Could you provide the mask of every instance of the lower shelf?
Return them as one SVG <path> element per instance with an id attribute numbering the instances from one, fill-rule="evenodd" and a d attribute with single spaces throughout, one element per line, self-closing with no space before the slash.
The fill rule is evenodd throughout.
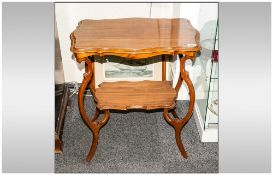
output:
<path id="1" fill-rule="evenodd" d="M 135 82 L 121 81 L 119 82 L 105 82 L 100 85 L 96 90 L 95 95 L 95 100 L 97 103 L 97 108 L 101 110 L 110 109 L 122 110 L 133 109 L 144 109 L 148 110 L 166 108 L 174 108 L 176 99 L 177 98 L 177 94 L 174 88 L 172 88 L 170 82 L 166 81 L 141 81 Z"/>

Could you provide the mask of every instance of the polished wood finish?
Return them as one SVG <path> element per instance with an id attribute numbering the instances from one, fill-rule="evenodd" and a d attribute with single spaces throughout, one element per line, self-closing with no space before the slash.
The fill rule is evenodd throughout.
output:
<path id="1" fill-rule="evenodd" d="M 91 120 L 93 121 L 88 120 L 88 125 L 92 131 L 93 135 L 93 138 L 91 147 L 86 159 L 88 161 L 90 161 L 94 155 L 97 147 L 99 134 L 99 131 L 102 126 L 106 124 L 106 123 L 109 119 L 110 112 L 108 111 L 110 110 L 105 110 L 104 113 L 103 119 L 101 121 L 97 121 L 98 116 L 99 112 L 96 112 L 95 116 L 94 117 L 95 121 Z"/>
<path id="2" fill-rule="evenodd" d="M 94 65 L 95 60 L 94 56 L 92 56 L 88 59 L 90 59 L 92 68 L 92 79 L 91 80 L 90 89 L 95 89 L 95 63 Z"/>
<path id="3" fill-rule="evenodd" d="M 162 56 L 162 81 L 165 81 L 166 79 L 166 58 L 164 54 Z"/>
<path id="4" fill-rule="evenodd" d="M 80 21 L 76 30 L 71 35 L 71 51 L 75 54 L 79 61 L 83 60 L 85 56 L 97 55 L 101 56 L 108 55 L 114 55 L 129 58 L 139 59 L 164 54 L 184 54 L 198 51 L 200 50 L 199 39 L 199 32 L 193 28 L 190 22 L 186 19 L 162 19 L 140 18 L 126 18 L 124 19 L 85 20 Z"/>
<path id="5" fill-rule="evenodd" d="M 90 59 L 86 58 L 85 62 L 87 63 L 87 67 L 86 72 L 84 75 L 84 77 L 83 81 L 79 90 L 78 97 L 78 104 L 80 113 L 83 119 L 92 132 L 93 136 L 93 139 L 91 147 L 87 157 L 86 160 L 89 161 L 91 160 L 95 153 L 96 148 L 98 143 L 98 137 L 100 128 L 104 125 L 105 125 L 109 118 L 110 113 L 109 110 L 104 110 L 104 116 L 102 120 L 100 121 L 97 120 L 100 113 L 100 110 L 99 112 L 97 108 L 96 110 L 96 114 L 95 114 L 93 119 L 91 121 L 87 114 L 85 110 L 84 104 L 84 92 L 89 82 L 90 84 L 93 73 L 92 68 L 92 61 L 91 63 Z M 94 95 L 95 92 L 91 85 L 91 93 Z"/>
<path id="6" fill-rule="evenodd" d="M 80 113 L 83 119 L 93 133 L 93 141 L 86 161 L 90 161 L 94 155 L 98 142 L 100 128 L 108 121 L 110 114 L 109 110 L 114 109 L 122 110 L 133 109 L 143 109 L 147 110 L 154 109 L 163 109 L 163 115 L 165 119 L 175 130 L 175 136 L 177 145 L 183 157 L 186 158 L 187 154 L 181 141 L 181 131 L 192 115 L 195 99 L 195 94 L 193 85 L 185 68 L 185 63 L 188 59 L 194 61 L 197 52 L 201 49 L 199 43 L 199 32 L 193 28 L 189 21 L 185 19 L 164 19 L 130 18 L 124 19 L 90 20 L 84 20 L 80 22 L 76 30 L 70 35 L 71 39 L 71 50 L 74 54 L 78 62 L 84 61 L 86 65 L 84 76 L 78 95 L 78 102 Z M 94 55 L 104 56 L 105 55 L 113 55 L 120 56 L 126 59 L 141 59 L 159 55 L 163 55 L 162 60 L 162 81 L 116 82 L 104 82 L 97 89 L 94 85 Z M 180 72 L 176 86 L 173 89 L 170 84 L 166 81 L 166 61 L 165 54 L 179 55 L 180 65 Z M 175 111 L 176 98 L 183 81 L 188 85 L 190 99 L 189 108 L 187 114 L 183 117 L 179 118 Z M 88 85 L 94 98 L 96 105 L 96 113 L 91 121 L 85 111 L 83 100 L 84 91 Z M 104 113 L 104 118 L 98 122 L 98 117 L 100 113 Z M 169 111 L 173 114 L 174 118 L 169 117 Z"/>
<path id="7" fill-rule="evenodd" d="M 167 108 L 172 108 L 175 106 L 175 102 L 177 95 L 176 91 L 171 87 L 170 82 L 164 81 L 143 81 L 139 82 L 106 82 L 102 83 L 98 89 L 96 89 L 95 96 L 95 101 L 97 102 L 97 106 L 100 110 L 111 109 L 121 110 L 134 109 L 143 109 L 147 110 Z"/>

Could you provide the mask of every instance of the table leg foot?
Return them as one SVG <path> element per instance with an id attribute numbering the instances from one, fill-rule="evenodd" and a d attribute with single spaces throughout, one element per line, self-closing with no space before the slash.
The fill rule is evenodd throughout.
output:
<path id="1" fill-rule="evenodd" d="M 90 161 L 93 157 L 95 153 L 98 143 L 99 133 L 98 131 L 93 132 L 95 131 L 91 132 L 93 133 L 93 138 L 91 147 L 86 159 L 88 161 Z"/>
<path id="2" fill-rule="evenodd" d="M 179 127 L 175 127 L 175 132 L 176 142 L 178 147 L 180 151 L 182 156 L 185 158 L 187 158 L 187 154 L 182 143 L 181 138 L 181 129 L 183 128 Z"/>

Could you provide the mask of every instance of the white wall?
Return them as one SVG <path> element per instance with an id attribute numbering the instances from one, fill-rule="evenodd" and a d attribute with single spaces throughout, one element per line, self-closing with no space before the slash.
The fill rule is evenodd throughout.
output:
<path id="1" fill-rule="evenodd" d="M 199 30 L 203 27 L 205 23 L 211 20 L 217 20 L 218 18 L 218 3 L 200 3 L 200 7 L 198 23 L 197 29 Z"/>

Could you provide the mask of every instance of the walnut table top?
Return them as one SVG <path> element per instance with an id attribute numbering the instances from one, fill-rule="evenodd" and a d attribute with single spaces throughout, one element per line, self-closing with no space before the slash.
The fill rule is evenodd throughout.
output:
<path id="1" fill-rule="evenodd" d="M 200 51 L 199 38 L 199 32 L 193 28 L 190 22 L 186 19 L 181 18 L 171 19 L 134 18 L 125 18 L 123 19 L 85 20 L 80 21 L 78 26 L 75 31 L 71 35 L 71 51 L 75 54 L 77 54 L 79 58 L 95 55 L 115 55 L 130 58 L 144 58 L 164 54 L 182 54 L 189 51 Z"/>

